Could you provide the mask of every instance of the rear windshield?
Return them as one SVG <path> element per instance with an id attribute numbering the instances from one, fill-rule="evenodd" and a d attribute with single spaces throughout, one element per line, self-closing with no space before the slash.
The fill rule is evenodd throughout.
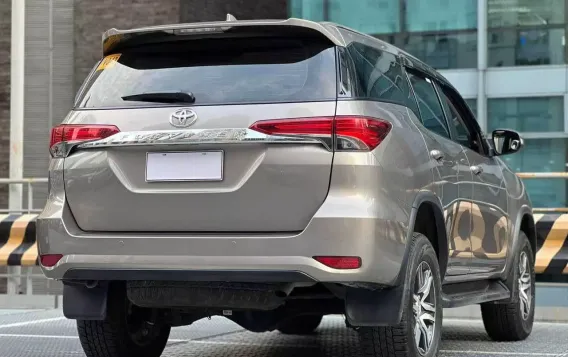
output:
<path id="1" fill-rule="evenodd" d="M 145 93 L 168 92 L 188 92 L 193 94 L 196 105 L 235 104 L 319 101 L 336 100 L 335 48 L 327 44 L 285 39 L 231 39 L 205 41 L 199 40 L 141 46 L 105 57 L 97 66 L 93 74 L 88 80 L 76 104 L 78 108 L 131 107 L 157 104 L 141 101 L 123 100 L 122 97 Z"/>

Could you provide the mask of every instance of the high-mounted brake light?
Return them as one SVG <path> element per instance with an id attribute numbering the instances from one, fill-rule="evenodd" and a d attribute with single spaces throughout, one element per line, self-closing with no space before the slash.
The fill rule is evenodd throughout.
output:
<path id="1" fill-rule="evenodd" d="M 335 149 L 341 151 L 372 151 L 381 143 L 391 130 L 391 124 L 383 120 L 375 118 L 355 116 L 339 116 L 335 117 L 317 117 L 286 119 L 266 120 L 256 122 L 249 128 L 265 134 L 279 136 L 306 136 L 318 138 L 331 137 L 333 133 L 336 140 Z"/>
<path id="2" fill-rule="evenodd" d="M 84 125 L 62 124 L 51 129 L 50 146 L 50 151 L 56 145 L 63 142 L 72 142 L 76 143 L 86 141 L 102 139 L 110 136 L 119 132 L 119 129 L 113 125 Z"/>

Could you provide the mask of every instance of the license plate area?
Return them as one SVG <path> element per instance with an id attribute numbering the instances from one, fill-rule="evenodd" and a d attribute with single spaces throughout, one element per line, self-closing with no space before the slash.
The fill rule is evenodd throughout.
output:
<path id="1" fill-rule="evenodd" d="M 224 152 L 220 150 L 216 151 L 169 152 L 148 152 L 146 158 L 146 170 L 145 174 L 147 182 L 157 182 L 172 181 L 176 182 L 193 181 L 223 181 Z"/>

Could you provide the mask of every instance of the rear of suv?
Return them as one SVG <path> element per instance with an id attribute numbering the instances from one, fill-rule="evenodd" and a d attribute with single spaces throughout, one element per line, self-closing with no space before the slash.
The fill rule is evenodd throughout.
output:
<path id="1" fill-rule="evenodd" d="M 206 316 L 223 315 L 255 333 L 276 330 L 291 334 L 308 334 L 317 328 L 325 314 L 345 314 L 347 325 L 358 330 L 367 356 L 435 355 L 438 349 L 443 308 L 483 302 L 487 321 L 500 322 L 487 330 L 494 339 L 516 340 L 528 337 L 534 315 L 534 222 L 522 184 L 496 156 L 521 149 L 522 139 L 507 129 L 493 135 L 500 148 L 492 147 L 471 121 L 466 139 L 492 154 L 490 166 L 499 171 L 501 189 L 495 199 L 498 215 L 478 202 L 480 218 L 503 230 L 495 247 L 482 245 L 475 251 L 470 234 L 473 210 L 473 170 L 460 171 L 458 161 L 467 158 L 462 145 L 443 138 L 436 128 L 445 128 L 450 139 L 458 133 L 451 123 L 452 103 L 441 100 L 441 88 L 454 89 L 437 72 L 397 48 L 338 25 L 293 19 L 286 20 L 238 21 L 174 25 L 130 30 L 110 30 L 104 35 L 103 54 L 78 93 L 73 110 L 51 133 L 48 201 L 37 221 L 40 262 L 46 276 L 64 282 L 64 314 L 77 321 L 81 342 L 88 356 L 160 356 L 173 326 L 188 325 Z M 439 112 L 428 100 L 438 102 Z"/>

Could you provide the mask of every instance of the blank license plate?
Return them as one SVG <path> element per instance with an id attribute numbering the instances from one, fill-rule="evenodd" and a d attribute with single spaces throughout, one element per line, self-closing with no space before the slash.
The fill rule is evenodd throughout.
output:
<path id="1" fill-rule="evenodd" d="M 146 181 L 219 181 L 223 180 L 223 151 L 206 151 L 202 152 L 173 152 L 147 153 L 146 172 Z"/>

